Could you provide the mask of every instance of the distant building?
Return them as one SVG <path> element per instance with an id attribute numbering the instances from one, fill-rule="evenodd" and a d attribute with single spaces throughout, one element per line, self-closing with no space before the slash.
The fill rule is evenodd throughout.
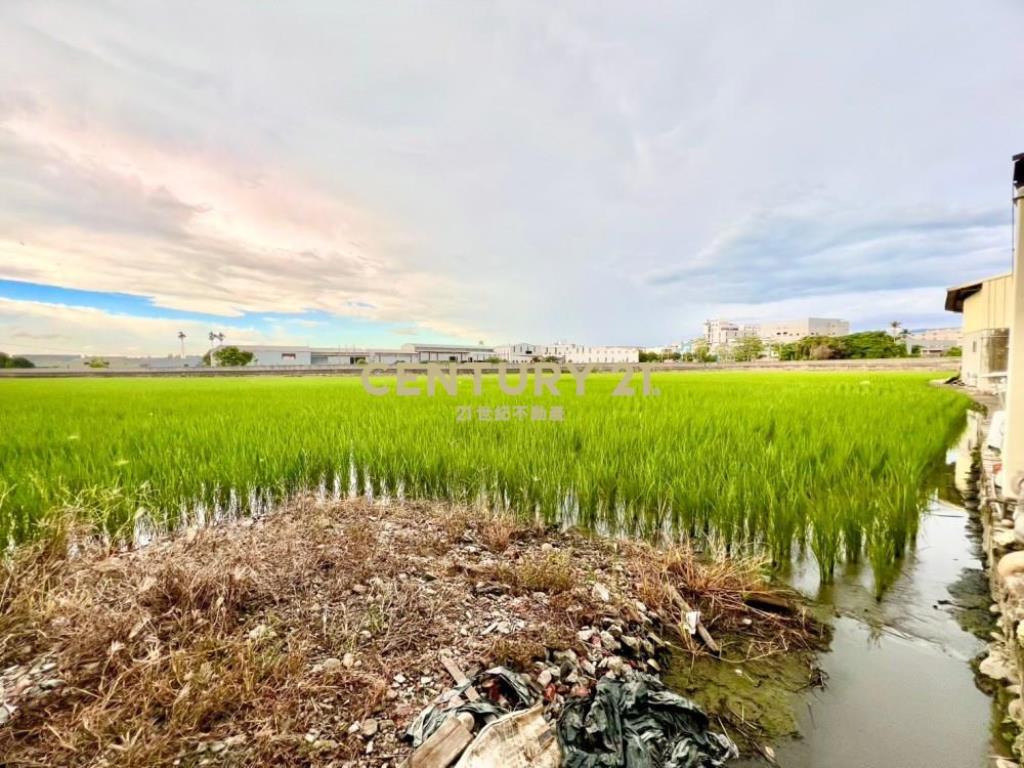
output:
<path id="1" fill-rule="evenodd" d="M 940 328 L 936 329 L 927 329 L 911 330 L 906 337 L 907 349 L 919 348 L 921 356 L 932 357 L 945 356 L 953 347 L 962 347 L 963 339 L 963 331 L 959 328 Z"/>
<path id="2" fill-rule="evenodd" d="M 524 364 L 550 357 L 558 357 L 558 352 L 554 345 L 520 342 L 512 344 L 495 346 L 495 352 L 497 357 L 504 362 L 516 364 Z"/>
<path id="3" fill-rule="evenodd" d="M 402 346 L 401 352 L 413 354 L 414 362 L 484 362 L 497 356 L 495 348 L 490 346 L 478 345 L 418 344 L 407 344 Z"/>
<path id="4" fill-rule="evenodd" d="M 742 325 L 723 319 L 708 320 L 704 322 L 704 341 L 713 353 L 727 352 L 737 345 L 743 338 L 758 337 L 769 348 L 773 345 L 791 343 L 810 336 L 840 336 L 849 334 L 850 330 L 849 322 L 841 319 L 808 317 L 801 319 L 786 321 L 766 321 L 759 324 L 750 324 Z"/>
<path id="5" fill-rule="evenodd" d="M 555 358 L 561 362 L 578 364 L 591 363 L 626 363 L 639 361 L 639 351 L 638 347 L 612 346 L 591 346 L 565 342 L 558 342 L 550 344 L 535 344 L 522 342 L 494 348 L 498 357 L 503 361 L 511 363 L 526 363 L 547 358 Z"/>
<path id="6" fill-rule="evenodd" d="M 196 367 L 203 364 L 200 356 L 187 356 L 183 358 L 179 356 L 151 357 L 114 356 L 108 355 L 34 354 L 28 353 L 23 356 L 30 360 L 38 369 L 84 370 L 90 367 L 90 362 L 94 362 L 104 368 L 114 370 L 161 370 Z"/>
<path id="7" fill-rule="evenodd" d="M 482 362 L 493 358 L 497 355 L 493 347 L 484 346 L 436 344 L 405 344 L 400 349 L 349 347 L 320 347 L 273 345 L 257 345 L 237 344 L 239 349 L 253 353 L 252 366 L 345 366 L 369 363 L 392 365 L 400 363 L 453 362 Z"/>
<path id="8" fill-rule="evenodd" d="M 550 346 L 555 350 L 553 354 L 566 364 L 606 363 L 634 363 L 639 362 L 639 351 L 638 347 L 614 346 L 592 346 L 563 342 L 559 342 Z"/>
<path id="9" fill-rule="evenodd" d="M 787 321 L 769 321 L 760 323 L 757 327 L 756 335 L 766 344 L 781 344 L 794 342 L 810 336 L 844 336 L 850 333 L 850 322 L 841 319 L 808 317 L 800 319 Z"/>
<path id="10" fill-rule="evenodd" d="M 741 329 L 739 325 L 730 321 L 722 319 L 709 319 L 704 322 L 704 340 L 708 347 L 713 351 L 733 344 L 741 336 Z"/>
<path id="11" fill-rule="evenodd" d="M 945 304 L 947 310 L 963 314 L 961 378 L 968 384 L 986 392 L 1001 391 L 1005 385 L 1007 375 L 1010 332 L 1012 320 L 1013 274 L 1004 274 L 968 283 L 948 289 Z"/>

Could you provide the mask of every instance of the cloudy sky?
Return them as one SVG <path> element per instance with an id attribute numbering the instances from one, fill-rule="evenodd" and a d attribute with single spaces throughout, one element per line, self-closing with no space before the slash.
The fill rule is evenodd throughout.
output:
<path id="1" fill-rule="evenodd" d="M 418 340 L 551 340 L 652 345 L 692 337 L 708 315 L 744 320 L 838 315 L 866 330 L 898 319 L 911 328 L 954 324 L 941 310 L 945 286 L 1010 269 L 1010 156 L 1024 150 L 1024 6 L 1016 0 L 828 3 L 786 2 L 396 2 L 62 2 L 6 0 L 0 7 L 0 349 L 11 352 L 172 353 L 181 329 L 197 354 L 211 329 L 234 341 L 389 345 Z"/>

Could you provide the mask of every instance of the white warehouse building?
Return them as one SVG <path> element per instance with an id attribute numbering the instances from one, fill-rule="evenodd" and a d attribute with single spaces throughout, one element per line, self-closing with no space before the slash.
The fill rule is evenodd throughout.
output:
<path id="1" fill-rule="evenodd" d="M 554 358 L 565 364 L 583 364 L 587 363 L 602 364 L 639 362 L 639 348 L 620 346 L 591 346 L 565 342 L 558 342 L 551 344 L 533 344 L 526 342 L 498 346 L 495 350 L 497 355 L 502 361 L 512 363 L 527 363 L 546 358 Z"/>
<path id="2" fill-rule="evenodd" d="M 429 344 L 407 344 L 398 349 L 351 347 L 320 347 L 273 345 L 255 345 L 239 344 L 235 346 L 241 350 L 253 353 L 252 366 L 295 366 L 299 367 L 322 366 L 343 366 L 373 363 L 392 365 L 399 363 L 453 362 L 482 362 L 496 357 L 494 347 L 463 345 Z"/>

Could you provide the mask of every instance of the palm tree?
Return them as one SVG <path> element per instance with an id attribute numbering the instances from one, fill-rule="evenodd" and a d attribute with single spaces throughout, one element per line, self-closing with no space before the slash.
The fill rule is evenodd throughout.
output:
<path id="1" fill-rule="evenodd" d="M 187 335 L 183 331 L 179 331 L 177 335 L 180 342 L 181 348 L 181 358 L 183 359 L 185 356 L 185 350 L 184 341 Z"/>
<path id="2" fill-rule="evenodd" d="M 898 335 L 898 331 L 901 325 L 900 321 L 894 320 L 889 323 L 894 341 Z"/>
<path id="3" fill-rule="evenodd" d="M 225 338 L 224 332 L 218 333 L 210 331 L 208 337 L 212 346 L 216 342 L 220 342 L 216 345 L 219 347 L 223 342 Z M 211 368 L 215 363 L 215 354 L 212 348 L 210 352 L 210 362 Z"/>

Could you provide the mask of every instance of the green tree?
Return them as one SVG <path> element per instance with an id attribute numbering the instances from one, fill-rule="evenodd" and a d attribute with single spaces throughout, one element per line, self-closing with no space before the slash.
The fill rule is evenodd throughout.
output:
<path id="1" fill-rule="evenodd" d="M 255 355 L 250 351 L 244 351 L 235 346 L 226 346 L 220 347 L 213 352 L 213 357 L 218 366 L 235 367 L 240 367 L 249 364 Z"/>
<path id="2" fill-rule="evenodd" d="M 693 358 L 698 362 L 704 363 L 717 362 L 717 356 L 711 353 L 708 344 L 706 342 L 695 345 L 693 354 Z"/>
<path id="3" fill-rule="evenodd" d="M 11 356 L 0 351 L 0 368 L 7 369 L 20 369 L 35 368 L 34 363 L 25 357 L 17 356 Z"/>
<path id="4" fill-rule="evenodd" d="M 739 362 L 753 361 L 759 358 L 764 350 L 764 344 L 762 340 L 755 336 L 744 336 L 737 343 L 734 355 L 734 359 Z"/>
<path id="5" fill-rule="evenodd" d="M 85 361 L 86 366 L 92 369 L 104 369 L 109 368 L 109 361 L 101 358 L 91 358 Z"/>
<path id="6" fill-rule="evenodd" d="M 952 346 L 945 352 L 945 356 L 954 357 L 962 357 L 962 348 L 959 346 Z"/>

